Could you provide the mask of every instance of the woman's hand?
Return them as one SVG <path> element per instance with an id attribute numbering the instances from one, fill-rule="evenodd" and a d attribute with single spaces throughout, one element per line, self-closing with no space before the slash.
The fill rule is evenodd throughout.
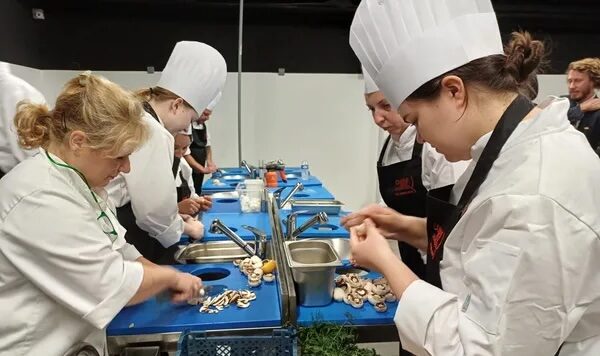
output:
<path id="1" fill-rule="evenodd" d="M 212 198 L 209 196 L 197 196 L 193 198 L 192 198 L 199 206 L 199 211 L 206 211 L 212 208 Z"/>
<path id="2" fill-rule="evenodd" d="M 203 238 L 204 232 L 204 226 L 201 222 L 194 218 L 187 216 L 181 216 L 184 220 L 184 233 L 194 240 L 199 240 Z"/>
<path id="3" fill-rule="evenodd" d="M 377 228 L 371 219 L 368 218 L 364 220 L 363 224 L 350 228 L 350 245 L 352 257 L 352 263 L 364 267 L 375 270 L 381 273 L 383 272 L 382 266 L 389 262 L 390 260 L 396 258 L 386 239 Z"/>
<path id="4" fill-rule="evenodd" d="M 170 287 L 171 296 L 171 300 L 175 303 L 186 302 L 191 299 L 198 298 L 202 289 L 202 283 L 201 279 L 191 274 L 187 273 L 178 272 L 172 283 Z"/>
<path id="5" fill-rule="evenodd" d="M 187 198 L 178 203 L 178 210 L 180 214 L 192 215 L 196 215 L 200 210 L 201 208 L 201 204 L 193 199 L 189 198 Z"/>
<path id="6" fill-rule="evenodd" d="M 372 204 L 368 206 L 344 217 L 341 220 L 342 225 L 347 229 L 358 226 L 363 224 L 366 219 L 371 219 L 380 231 L 382 235 L 388 238 L 396 239 L 398 235 L 402 233 L 404 226 L 405 215 L 401 214 L 390 208 L 376 204 Z"/>

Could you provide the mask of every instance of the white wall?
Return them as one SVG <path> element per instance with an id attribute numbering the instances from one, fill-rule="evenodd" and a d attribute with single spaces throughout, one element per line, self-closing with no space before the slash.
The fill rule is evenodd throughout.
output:
<path id="1" fill-rule="evenodd" d="M 297 166 L 303 160 L 307 160 L 313 173 L 321 178 L 326 185 L 348 208 L 353 210 L 376 200 L 376 187 L 377 129 L 372 123 L 362 98 L 362 81 L 358 75 L 336 74 L 287 74 L 283 76 L 261 73 L 243 73 L 242 130 L 242 145 L 243 159 L 255 164 L 260 160 L 283 159 L 287 164 Z M 237 73 L 229 73 L 221 100 L 208 124 L 211 133 L 215 162 L 220 166 L 238 166 L 237 127 Z M 13 72 L 40 89 L 50 104 L 54 102 L 64 83 L 80 71 L 37 70 L 13 65 Z M 140 72 L 109 72 L 97 71 L 96 73 L 104 76 L 128 89 L 139 89 L 155 84 L 160 74 Z"/>
<path id="2" fill-rule="evenodd" d="M 287 74 L 282 76 L 272 73 L 244 73 L 242 79 L 242 145 L 243 159 L 255 164 L 260 159 L 282 159 L 289 165 L 298 166 L 302 160 L 307 160 L 313 173 L 321 178 L 327 187 L 352 210 L 377 200 L 377 178 L 375 165 L 383 136 L 373 123 L 363 101 L 363 84 L 360 75 L 340 74 Z M 214 156 L 217 166 L 238 166 L 237 127 L 237 73 L 229 73 L 221 101 L 208 124 L 212 137 Z M 13 72 L 37 87 L 45 96 L 48 102 L 53 103 L 63 84 L 79 72 L 73 71 L 39 70 L 13 65 Z M 130 72 L 96 72 L 129 89 L 135 90 L 153 85 L 157 82 L 160 73 Z M 539 80 L 540 90 L 539 99 L 550 95 L 561 95 L 567 92 L 565 75 L 540 75 Z"/>

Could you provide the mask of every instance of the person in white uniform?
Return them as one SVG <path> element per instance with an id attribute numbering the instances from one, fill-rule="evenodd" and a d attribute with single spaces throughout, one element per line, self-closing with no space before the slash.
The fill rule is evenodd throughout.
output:
<path id="1" fill-rule="evenodd" d="M 178 212 L 176 188 L 173 169 L 174 163 L 174 135 L 189 128 L 191 122 L 197 120 L 200 113 L 218 93 L 224 85 L 227 71 L 225 61 L 221 54 L 209 45 L 199 42 L 183 41 L 176 44 L 156 86 L 143 91 L 139 95 L 144 101 L 145 114 L 144 119 L 151 129 L 150 140 L 131 156 L 132 173 L 119 175 L 109 186 L 110 195 L 116 206 L 119 220 L 127 230 L 126 240 L 131 243 L 148 259 L 158 264 L 173 264 L 178 242 L 184 233 L 193 239 L 203 238 L 204 228 L 201 222 L 189 216 L 181 217 Z"/>
<path id="2" fill-rule="evenodd" d="M 518 87 L 538 65 L 545 48 L 541 42 L 523 40 L 504 54 L 496 18 L 490 0 L 401 0 L 393 1 L 363 0 L 359 5 L 350 30 L 350 43 L 359 60 L 392 105 L 406 121 L 416 127 L 421 137 L 450 161 L 473 159 L 456 185 L 429 191 L 427 219 L 406 216 L 384 207 L 370 207 L 351 220 L 343 221 L 351 230 L 351 251 L 356 264 L 381 271 L 401 299 L 394 319 L 404 348 L 419 355 L 600 355 L 600 213 L 600 189 L 597 184 L 600 162 L 582 134 L 572 127 L 567 119 L 568 99 L 548 98 L 535 107 L 526 97 L 518 95 Z M 428 251 L 427 282 L 419 279 L 391 252 L 384 236 L 401 240 Z"/>
<path id="3" fill-rule="evenodd" d="M 196 121 L 192 122 L 192 142 L 184 157 L 187 162 L 193 170 L 193 178 L 195 182 L 195 189 L 200 195 L 205 174 L 214 173 L 217 169 L 212 156 L 212 151 L 211 138 L 207 128 L 206 123 L 210 118 L 215 107 L 221 99 L 222 94 L 220 91 L 216 97 L 212 100 Z"/>
<path id="4" fill-rule="evenodd" d="M 363 70 L 365 86 L 365 102 L 372 115 L 373 122 L 389 134 L 381 150 L 377 164 L 378 179 L 380 195 L 387 206 L 402 214 L 421 217 L 426 217 L 426 194 L 429 190 L 455 183 L 468 165 L 468 161 L 461 161 L 454 163 L 449 162 L 427 143 L 418 140 L 416 128 L 404 122 L 403 118 L 394 110 L 368 74 Z M 425 252 L 421 252 L 411 245 L 398 241 L 399 252 L 403 262 L 420 278 L 425 278 L 425 265 L 423 259 Z"/>
<path id="5" fill-rule="evenodd" d="M 15 131 L 13 121 L 16 111 L 17 104 L 24 100 L 42 104 L 45 103 L 45 98 L 39 91 L 27 82 L 11 73 L 9 64 L 5 62 L 0 62 L 0 178 L 22 161 L 36 152 L 25 150 L 18 145 L 17 139 L 17 135 Z"/>
<path id="6" fill-rule="evenodd" d="M 63 355 L 76 344 L 91 346 L 101 355 L 107 354 L 105 327 L 124 306 L 139 303 L 164 290 L 170 289 L 176 302 L 198 297 L 201 286 L 200 278 L 168 268 L 155 265 L 144 259 L 136 249 L 124 241 L 124 230 L 117 220 L 112 206 L 103 187 L 120 172 L 128 172 L 130 168 L 128 156 L 148 138 L 149 130 L 143 122 L 141 104 L 132 94 L 101 77 L 85 73 L 69 81 L 57 99 L 54 109 L 50 111 L 45 105 L 28 103 L 20 104 L 15 120 L 19 143 L 28 149 L 39 149 L 39 154 L 20 163 L 0 181 L 0 316 L 0 355 Z"/>

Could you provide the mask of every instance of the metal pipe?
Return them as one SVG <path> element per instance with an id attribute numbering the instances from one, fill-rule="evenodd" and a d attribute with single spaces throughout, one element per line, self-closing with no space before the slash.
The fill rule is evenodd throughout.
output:
<path id="1" fill-rule="evenodd" d="M 239 5 L 239 16 L 238 51 L 238 161 L 242 161 L 242 94 L 242 69 L 243 35 L 243 20 L 244 0 L 240 0 Z"/>

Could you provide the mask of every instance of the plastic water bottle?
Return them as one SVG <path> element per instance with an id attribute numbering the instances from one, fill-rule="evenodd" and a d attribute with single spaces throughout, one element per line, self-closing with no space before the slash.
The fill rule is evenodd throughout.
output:
<path id="1" fill-rule="evenodd" d="M 309 169 L 309 165 L 307 161 L 302 161 L 301 166 L 301 179 L 304 180 L 308 180 L 310 175 Z"/>

